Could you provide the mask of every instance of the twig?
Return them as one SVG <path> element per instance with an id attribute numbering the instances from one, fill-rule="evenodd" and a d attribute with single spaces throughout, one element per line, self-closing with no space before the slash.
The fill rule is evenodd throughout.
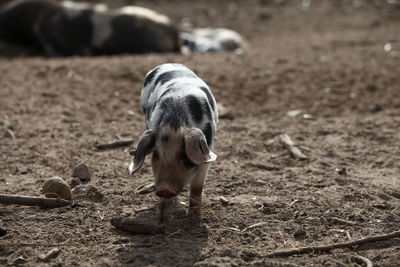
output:
<path id="1" fill-rule="evenodd" d="M 39 256 L 39 259 L 42 261 L 47 261 L 54 258 L 58 256 L 58 254 L 62 251 L 58 248 L 54 248 L 52 249 L 47 253 Z"/>
<path id="2" fill-rule="evenodd" d="M 332 220 L 338 223 L 349 225 L 353 226 L 356 225 L 357 225 L 357 223 L 352 221 L 347 220 L 335 217 L 331 217 Z"/>
<path id="3" fill-rule="evenodd" d="M 71 205 L 73 202 L 58 198 L 51 198 L 33 197 L 29 196 L 11 195 L 0 194 L 0 203 L 5 204 L 16 204 L 30 206 L 39 206 L 45 208 L 54 208 L 66 206 Z"/>
<path id="4" fill-rule="evenodd" d="M 359 255 L 351 257 L 354 259 L 352 260 L 354 260 L 358 263 L 365 263 L 366 267 L 373 267 L 373 265 L 371 261 L 369 259 Z"/>
<path id="5" fill-rule="evenodd" d="M 269 222 L 260 222 L 249 226 L 242 230 L 242 231 L 246 231 L 246 230 L 254 228 L 263 226 L 269 224 Z"/>
<path id="6" fill-rule="evenodd" d="M 346 235 L 349 241 L 351 238 L 351 236 L 349 232 L 347 231 L 345 231 Z"/>
<path id="7" fill-rule="evenodd" d="M 289 150 L 292 156 L 301 160 L 305 160 L 309 158 L 308 157 L 302 153 L 292 140 L 287 134 L 281 134 L 279 137 L 280 142 L 283 146 Z"/>
<path id="8" fill-rule="evenodd" d="M 221 221 L 219 218 L 212 209 L 207 206 L 207 208 L 210 212 L 218 221 L 218 222 L 222 222 Z"/>
<path id="9" fill-rule="evenodd" d="M 368 243 L 387 240 L 400 237 L 400 231 L 395 231 L 395 232 L 388 234 L 381 235 L 369 237 L 349 242 L 340 243 L 322 246 L 314 246 L 306 247 L 295 249 L 279 251 L 274 252 L 266 254 L 264 257 L 271 258 L 271 257 L 288 256 L 298 254 L 303 254 L 311 252 L 313 253 L 318 252 L 326 252 L 337 248 L 341 248 L 357 246 Z"/>
<path id="10" fill-rule="evenodd" d="M 9 136 L 14 140 L 16 139 L 14 132 L 10 129 L 8 129 L 6 130 Z"/>
<path id="11" fill-rule="evenodd" d="M 154 182 L 151 183 L 142 185 L 136 188 L 135 191 L 138 194 L 146 194 L 156 191 L 155 184 Z"/>
<path id="12" fill-rule="evenodd" d="M 95 143 L 95 147 L 99 150 L 110 149 L 122 147 L 131 145 L 134 141 L 133 139 L 123 139 L 119 140 L 111 141 L 107 143 L 100 143 L 96 141 Z"/>
<path id="13" fill-rule="evenodd" d="M 181 232 L 182 232 L 182 229 L 178 229 L 178 230 L 168 235 L 166 238 L 168 238 Z"/>

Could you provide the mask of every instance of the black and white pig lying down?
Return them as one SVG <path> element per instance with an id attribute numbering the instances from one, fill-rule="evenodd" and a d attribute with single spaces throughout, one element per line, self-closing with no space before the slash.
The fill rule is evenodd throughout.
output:
<path id="1" fill-rule="evenodd" d="M 204 53 L 209 52 L 214 52 L 226 50 L 234 50 L 240 47 L 242 41 L 242 37 L 235 31 L 223 28 L 199 28 L 186 32 L 181 32 L 180 36 L 183 41 L 183 47 L 188 47 L 189 51 L 196 52 Z"/>
<path id="2" fill-rule="evenodd" d="M 180 51 L 178 30 L 167 17 L 145 8 L 133 6 L 128 6 L 116 9 L 110 9 L 104 4 L 91 5 L 86 3 L 77 3 L 70 1 L 66 1 L 59 3 L 48 0 L 22 0 L 13 2 L 0 11 L 0 40 L 11 43 L 23 44 L 35 47 L 47 55 L 60 55 L 64 56 L 130 53 L 159 52 Z"/>
<path id="3" fill-rule="evenodd" d="M 135 6 L 127 6 L 120 8 L 112 9 L 103 4 L 93 4 L 65 1 L 60 3 L 49 0 L 17 0 L 0 7 L 0 41 L 12 44 L 23 45 L 37 49 L 39 53 L 52 56 L 91 55 L 131 53 L 160 52 L 178 52 L 182 51 L 197 52 L 208 52 L 234 49 L 240 46 L 241 40 L 240 35 L 228 29 L 218 28 L 195 29 L 183 32 L 166 16 L 149 9 Z"/>
<path id="4" fill-rule="evenodd" d="M 141 103 L 145 118 L 147 130 L 143 133 L 138 143 L 135 157 L 129 168 L 130 173 L 133 174 L 141 168 L 147 154 L 152 153 L 152 166 L 156 188 L 156 194 L 160 197 L 159 212 L 159 223 L 164 223 L 168 221 L 171 198 L 175 197 L 189 183 L 190 197 L 189 213 L 193 215 L 200 215 L 202 198 L 203 185 L 211 162 L 215 161 L 217 157 L 212 151 L 214 146 L 213 142 L 218 122 L 218 112 L 215 99 L 206 83 L 202 80 L 192 71 L 182 64 L 162 64 L 147 73 L 141 95 Z"/>

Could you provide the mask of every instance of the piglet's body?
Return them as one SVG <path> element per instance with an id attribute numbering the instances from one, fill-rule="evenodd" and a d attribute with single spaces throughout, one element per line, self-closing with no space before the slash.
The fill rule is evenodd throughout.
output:
<path id="1" fill-rule="evenodd" d="M 129 168 L 131 174 L 135 173 L 142 165 L 147 154 L 152 152 L 152 166 L 156 187 L 156 194 L 160 197 L 159 216 L 159 223 L 168 222 L 170 201 L 188 184 L 190 189 L 190 214 L 200 215 L 203 186 L 210 163 L 216 159 L 216 155 L 212 152 L 214 136 L 217 128 L 218 114 L 215 100 L 207 84 L 199 78 L 189 69 L 185 66 L 180 64 L 162 64 L 149 72 L 146 76 L 141 96 L 142 109 L 145 115 L 147 129 L 140 138 L 134 160 Z"/>

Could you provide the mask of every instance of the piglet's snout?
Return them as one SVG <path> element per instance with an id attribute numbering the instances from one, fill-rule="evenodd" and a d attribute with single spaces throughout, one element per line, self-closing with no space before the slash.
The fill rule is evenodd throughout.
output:
<path id="1" fill-rule="evenodd" d="M 167 198 L 171 198 L 177 196 L 177 190 L 171 183 L 165 182 L 161 182 L 156 188 L 156 195 L 159 197 Z"/>

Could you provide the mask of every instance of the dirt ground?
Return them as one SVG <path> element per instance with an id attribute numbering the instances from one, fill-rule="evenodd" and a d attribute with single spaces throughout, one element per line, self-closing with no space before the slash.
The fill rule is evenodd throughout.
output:
<path id="1" fill-rule="evenodd" d="M 79 163 L 86 163 L 92 175 L 91 183 L 104 195 L 103 201 L 77 200 L 76 205 L 54 209 L 45 209 L 12 205 L 0 205 L 0 265 L 7 266 L 193 266 L 367 266 L 356 259 L 357 254 L 367 258 L 376 266 L 398 266 L 400 259 L 400 239 L 371 243 L 356 247 L 333 250 L 327 253 L 311 253 L 286 257 L 266 258 L 265 254 L 278 250 L 345 242 L 370 236 L 390 233 L 400 229 L 400 27 L 400 7 L 381 1 L 313 1 L 309 8 L 302 6 L 301 1 L 146 1 L 112 1 L 112 5 L 135 4 L 150 7 L 168 15 L 179 23 L 191 23 L 194 27 L 213 26 L 229 27 L 240 32 L 246 41 L 242 51 L 211 54 L 157 54 L 59 58 L 25 57 L 0 57 L 0 117 L 10 122 L 15 139 L 3 124 L 0 129 L 0 193 L 38 196 L 45 181 L 50 177 L 60 176 L 70 183 L 73 167 Z M 157 199 L 154 193 L 143 195 L 134 192 L 137 187 L 152 181 L 150 162 L 146 161 L 139 173 L 129 177 L 127 168 L 131 159 L 126 148 L 97 151 L 94 143 L 114 140 L 118 137 L 137 139 L 146 128 L 139 104 L 139 95 L 146 71 L 163 62 L 185 63 L 210 85 L 218 102 L 231 109 L 232 118 L 221 118 L 215 142 L 215 152 L 219 157 L 211 167 L 205 188 L 205 205 L 201 222 L 197 224 L 186 218 L 187 192 L 181 195 L 165 235 L 133 235 L 114 228 L 109 219 L 115 216 L 135 217 L 155 223 Z M 287 133 L 309 159 L 296 160 L 278 140 L 281 133 Z M 45 254 L 53 248 L 60 248 L 60 255 L 46 262 L 40 260 L 39 255 Z M 221 202 L 221 195 L 228 200 L 228 205 Z M 261 222 L 266 223 L 247 228 Z"/>

